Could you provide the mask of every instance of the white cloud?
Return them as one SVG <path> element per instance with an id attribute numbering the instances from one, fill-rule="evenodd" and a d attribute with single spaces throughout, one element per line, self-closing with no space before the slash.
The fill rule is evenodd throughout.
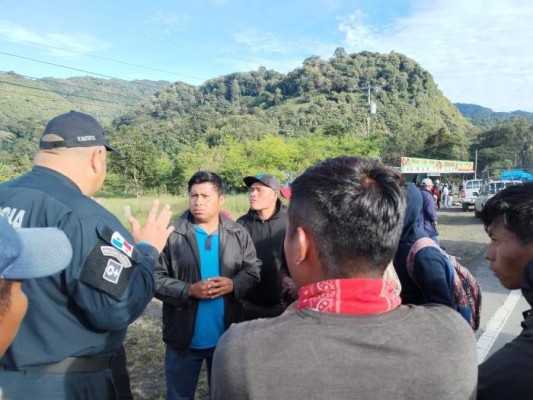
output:
<path id="1" fill-rule="evenodd" d="M 342 8 L 342 4 L 340 0 L 324 0 L 323 3 L 326 9 L 330 11 L 335 11 L 341 8 Z"/>
<path id="2" fill-rule="evenodd" d="M 173 13 L 166 12 L 159 10 L 148 20 L 148 23 L 155 24 L 163 24 L 171 27 L 173 29 L 167 29 L 171 31 L 176 31 L 185 29 L 189 24 L 191 20 L 190 16 L 186 14 L 181 15 L 177 15 Z"/>
<path id="3" fill-rule="evenodd" d="M 263 32 L 253 29 L 249 29 L 231 34 L 235 42 L 246 46 L 254 53 L 264 52 L 275 53 L 287 53 L 291 49 L 287 42 L 283 41 L 282 38 L 275 34 L 268 32 Z"/>
<path id="4" fill-rule="evenodd" d="M 528 96 L 533 87 L 533 34 L 531 23 L 533 16 L 533 3 L 523 0 L 471 0 L 467 2 L 459 0 L 436 0 L 429 2 L 422 0 L 413 0 L 411 15 L 399 18 L 390 26 L 378 30 L 370 25 L 364 14 L 360 11 L 339 18 L 338 28 L 345 35 L 345 46 L 349 52 L 365 50 L 384 52 L 396 51 L 404 54 L 418 62 L 433 75 L 443 93 L 453 102 L 471 102 L 490 107 L 498 111 L 521 109 L 533 111 L 533 97 Z"/>
<path id="5" fill-rule="evenodd" d="M 235 42 L 246 46 L 253 53 L 261 53 L 261 52 L 282 54 L 294 57 L 301 55 L 307 56 L 314 55 L 318 55 L 324 57 L 332 57 L 334 50 L 337 46 L 333 43 L 329 43 L 316 39 L 305 37 L 292 37 L 289 39 L 284 38 L 279 35 L 268 32 L 263 32 L 256 30 L 251 29 L 231 34 Z M 300 58 L 300 64 L 304 60 Z"/>
<path id="6" fill-rule="evenodd" d="M 255 56 L 255 61 L 248 63 L 244 62 L 244 64 L 259 64 L 276 70 L 282 72 L 287 72 L 301 65 L 304 59 L 312 55 L 317 55 L 326 59 L 333 56 L 333 52 L 338 45 L 307 37 L 293 37 L 287 39 L 277 34 L 255 30 L 254 28 L 242 31 L 231 34 L 235 42 L 248 48 Z M 237 55 L 240 50 L 233 50 Z"/>
<path id="7" fill-rule="evenodd" d="M 353 14 L 343 17 L 338 18 L 339 20 L 339 30 L 345 34 L 345 42 L 351 46 L 359 48 L 362 50 L 366 49 L 367 50 L 379 47 L 379 43 L 381 39 L 380 35 L 376 32 L 373 29 L 366 21 L 366 15 L 360 10 L 356 10 Z"/>
<path id="8" fill-rule="evenodd" d="M 74 32 L 64 33 L 42 32 L 29 29 L 21 25 L 5 20 L 0 20 L 0 40 L 5 40 L 20 43 L 41 45 L 50 53 L 62 57 L 73 57 L 73 53 L 68 51 L 85 53 L 89 53 L 101 50 L 110 47 L 107 43 L 86 34 Z M 60 49 L 68 50 L 62 52 Z"/>
<path id="9" fill-rule="evenodd" d="M 302 66 L 303 61 L 308 57 L 316 55 L 326 59 L 333 56 L 336 45 L 306 38 L 296 38 L 292 40 L 285 40 L 277 35 L 250 30 L 245 32 L 236 33 L 232 35 L 235 41 L 239 44 L 246 46 L 253 54 L 252 58 L 246 57 L 241 59 L 239 56 L 239 49 L 233 49 L 232 53 L 224 61 L 220 60 L 221 63 L 231 65 L 234 71 L 244 71 L 255 70 L 261 66 L 283 73 L 287 73 L 297 68 Z"/>

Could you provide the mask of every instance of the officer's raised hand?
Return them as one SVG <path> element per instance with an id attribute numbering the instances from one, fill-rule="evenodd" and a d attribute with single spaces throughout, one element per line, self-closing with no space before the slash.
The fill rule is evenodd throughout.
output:
<path id="1" fill-rule="evenodd" d="M 137 243 L 142 242 L 146 242 L 152 245 L 160 252 L 162 251 L 166 244 L 167 238 L 173 230 L 173 226 L 169 226 L 170 220 L 172 213 L 168 204 L 164 206 L 158 214 L 159 205 L 159 201 L 155 200 L 152 204 L 148 213 L 145 224 L 142 228 L 135 217 L 130 216 L 128 220 L 131 225 L 132 233 Z"/>

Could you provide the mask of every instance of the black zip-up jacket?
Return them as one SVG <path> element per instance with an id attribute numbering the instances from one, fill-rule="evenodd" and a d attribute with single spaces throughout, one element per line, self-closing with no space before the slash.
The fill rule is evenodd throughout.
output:
<path id="1" fill-rule="evenodd" d="M 533 309 L 523 312 L 524 320 L 521 324 L 523 329 L 519 335 L 493 354 L 489 358 L 479 365 L 478 386 L 477 400 L 491 400 L 508 399 L 519 400 L 532 398 L 533 366 Z M 530 261 L 524 270 L 521 288 L 522 294 L 529 304 L 533 307 L 533 261 Z"/>
<path id="2" fill-rule="evenodd" d="M 201 280 L 200 266 L 199 262 L 200 258 L 192 215 L 187 211 L 174 223 L 174 231 L 169 237 L 154 273 L 155 285 L 155 297 L 163 301 L 163 341 L 178 350 L 184 350 L 188 348 L 193 335 L 199 300 L 188 296 L 190 284 Z M 256 256 L 256 252 L 252 241 L 247 231 L 241 226 L 223 215 L 220 215 L 219 233 L 220 271 L 220 276 L 231 278 L 233 282 L 233 292 L 224 296 L 225 313 L 224 318 L 226 329 L 231 323 L 238 322 L 242 316 L 242 308 L 240 300 L 260 281 L 260 274 L 261 262 Z"/>
<path id="3" fill-rule="evenodd" d="M 250 293 L 245 298 L 256 305 L 266 307 L 280 304 L 281 300 L 281 291 L 279 273 L 282 262 L 283 254 L 282 250 L 287 221 L 287 208 L 278 198 L 275 212 L 268 220 L 261 220 L 256 211 L 250 210 L 238 219 L 237 223 L 243 225 L 250 234 L 255 246 L 257 253 L 257 257 L 262 261 L 261 276 L 261 281 L 257 287 Z"/>

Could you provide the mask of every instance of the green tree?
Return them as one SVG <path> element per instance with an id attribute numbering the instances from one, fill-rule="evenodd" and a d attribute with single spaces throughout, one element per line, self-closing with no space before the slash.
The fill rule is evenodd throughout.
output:
<path id="1" fill-rule="evenodd" d="M 237 79 L 233 79 L 231 82 L 229 89 L 229 98 L 228 100 L 232 102 L 237 101 L 240 97 L 240 89 L 239 82 Z"/>
<path id="2" fill-rule="evenodd" d="M 218 172 L 221 168 L 222 156 L 222 147 L 210 146 L 204 142 L 199 142 L 185 148 L 177 155 L 172 175 L 172 184 L 173 188 L 170 192 L 177 193 L 186 193 L 188 181 L 193 174 L 198 171 L 203 170 Z"/>
<path id="3" fill-rule="evenodd" d="M 515 117 L 507 121 L 503 121 L 498 123 L 490 129 L 483 132 L 479 135 L 479 139 L 472 147 L 478 150 L 478 166 L 480 170 L 488 170 L 498 168 L 508 168 L 517 166 L 523 168 L 527 168 L 531 166 L 533 151 L 533 123 L 521 117 Z"/>
<path id="4" fill-rule="evenodd" d="M 3 155 L 0 151 L 0 182 L 12 179 L 29 171 L 32 167 L 32 162 L 28 156 L 29 155 L 18 153 L 10 154 L 4 153 Z"/>
<path id="5" fill-rule="evenodd" d="M 250 155 L 250 144 L 245 141 L 238 141 L 233 138 L 226 138 L 225 144 L 223 148 L 223 159 L 219 171 L 228 189 L 238 190 L 243 188 L 243 184 L 242 179 L 246 176 L 251 174 L 254 169 Z"/>
<path id="6" fill-rule="evenodd" d="M 424 148 L 425 158 L 436 159 L 453 160 L 458 158 L 458 148 L 456 140 L 446 127 L 442 127 L 436 132 L 428 136 L 425 142 Z"/>
<path id="7" fill-rule="evenodd" d="M 162 177 L 158 176 L 158 170 L 160 155 L 154 143 L 150 141 L 147 135 L 141 130 L 137 128 L 127 126 L 123 126 L 110 135 L 110 141 L 120 152 L 120 154 L 111 154 L 109 158 L 109 170 L 110 174 L 120 177 L 118 181 L 112 177 L 109 184 L 114 183 L 118 187 L 111 188 L 125 191 L 136 196 L 142 195 L 145 189 L 149 189 L 156 188 L 158 184 L 162 181 Z"/>
<path id="8" fill-rule="evenodd" d="M 533 123 L 522 117 L 513 117 L 509 122 L 511 133 L 511 149 L 513 156 L 517 155 L 515 162 L 522 168 L 528 167 L 531 165 L 533 153 Z"/>

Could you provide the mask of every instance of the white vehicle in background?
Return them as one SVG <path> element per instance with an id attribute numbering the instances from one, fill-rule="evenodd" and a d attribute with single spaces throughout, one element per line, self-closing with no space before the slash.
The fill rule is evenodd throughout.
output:
<path id="1" fill-rule="evenodd" d="M 479 193 L 475 200 L 474 206 L 475 210 L 475 218 L 481 218 L 481 212 L 487 201 L 497 193 L 502 190 L 510 186 L 518 185 L 522 183 L 521 181 L 501 181 L 491 181 L 485 184 L 480 188 Z"/>
<path id="2" fill-rule="evenodd" d="M 482 185 L 483 179 L 474 179 L 472 180 L 468 180 L 460 191 L 460 198 L 463 211 L 468 211 L 470 206 L 474 206 L 475 200 L 479 194 L 479 191 Z"/>

